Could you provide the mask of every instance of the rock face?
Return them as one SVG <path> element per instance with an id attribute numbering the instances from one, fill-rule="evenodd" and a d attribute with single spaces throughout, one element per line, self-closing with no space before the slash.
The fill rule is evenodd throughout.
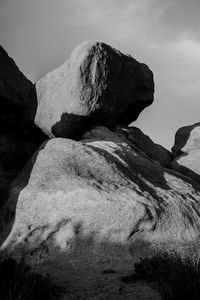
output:
<path id="1" fill-rule="evenodd" d="M 123 140 L 125 140 L 126 145 L 127 144 L 133 149 L 141 155 L 148 159 L 152 159 L 155 161 L 159 162 L 160 165 L 164 167 L 170 167 L 172 156 L 170 152 L 166 149 L 160 145 L 156 144 L 146 135 L 138 128 L 136 127 L 119 127 L 119 126 L 112 132 Z M 97 136 L 104 140 L 107 138 L 106 134 L 106 130 L 102 130 L 102 127 L 96 127 L 91 130 L 91 131 L 84 134 L 83 138 L 91 139 Z"/>
<path id="2" fill-rule="evenodd" d="M 46 142 L 34 156 L 18 178 L 13 184 L 4 214 L 6 222 L 10 222 L 10 232 L 1 249 L 16 256 L 23 254 L 30 261 L 41 263 L 40 268 L 51 273 L 59 280 L 63 279 L 74 296 L 78 297 L 78 293 L 86 294 L 85 299 L 92 297 L 98 297 L 104 291 L 108 297 L 113 294 L 114 286 L 120 286 L 120 277 L 130 273 L 137 258 L 142 256 L 151 255 L 158 251 L 164 252 L 168 251 L 182 257 L 189 257 L 195 259 L 198 255 L 198 248 L 200 221 L 200 186 L 183 176 L 177 173 L 162 167 L 159 163 L 152 160 L 142 151 L 135 151 L 124 138 L 104 127 L 99 127 L 84 135 L 85 139 L 79 142 L 67 139 L 57 138 Z M 117 276 L 105 278 L 106 270 L 112 270 Z M 45 263 L 48 258 L 48 264 Z"/>
<path id="3" fill-rule="evenodd" d="M 0 211 L 7 198 L 9 188 L 13 180 L 45 139 L 45 137 L 41 130 L 37 128 L 31 120 L 34 114 L 34 107 L 36 103 L 36 97 L 34 100 L 35 86 L 23 75 L 14 62 L 8 55 L 4 49 L 0 46 L 0 103 L 1 107 L 0 112 Z"/>
<path id="4" fill-rule="evenodd" d="M 6 51 L 0 46 L 0 99 L 1 111 L 9 108 L 16 110 L 20 108 L 21 114 L 21 118 L 27 119 L 33 117 L 35 113 L 36 105 L 36 93 L 35 88 L 31 81 L 26 78 L 19 69 L 16 65 L 13 59 L 9 57 Z"/>
<path id="5" fill-rule="evenodd" d="M 107 126 L 113 126 L 117 124 L 127 125 L 136 120 L 141 111 L 153 102 L 154 85 L 152 73 L 146 65 L 138 62 L 130 56 L 125 55 L 103 43 L 89 41 L 80 45 L 73 51 L 69 60 L 65 62 L 62 66 L 51 72 L 38 81 L 36 85 L 38 103 L 37 112 L 35 118 L 35 124 L 51 137 L 60 137 L 75 138 L 79 137 L 94 124 L 101 124 Z"/>
<path id="6" fill-rule="evenodd" d="M 66 63 L 37 82 L 37 100 L 35 86 L 24 76 L 4 50 L 0 48 L 0 230 L 1 259 L 5 255 L 22 258 L 33 265 L 36 271 L 47 272 L 54 276 L 54 280 L 67 287 L 67 294 L 61 299 L 119 299 L 156 300 L 161 298 L 157 291 L 145 283 L 135 282 L 128 286 L 123 282 L 133 274 L 135 262 L 141 257 L 151 256 L 157 253 L 168 253 L 195 261 L 199 260 L 200 200 L 200 185 L 194 181 L 199 181 L 200 171 L 198 162 L 200 158 L 200 123 L 182 128 L 177 132 L 172 154 L 161 146 L 156 144 L 138 128 L 126 126 L 136 119 L 141 111 L 153 101 L 154 84 L 152 72 L 144 65 L 103 43 L 95 42 L 86 42 L 76 48 Z M 40 129 L 50 137 L 59 137 L 48 140 Z M 66 138 L 80 139 L 78 141 Z"/>
<path id="7" fill-rule="evenodd" d="M 171 165 L 173 169 L 195 180 L 200 183 L 200 167 L 199 163 L 200 157 L 200 123 L 197 123 L 192 125 L 183 127 L 178 130 L 175 136 L 175 143 L 172 149 L 172 152 L 174 159 Z"/>
<path id="8" fill-rule="evenodd" d="M 172 148 L 172 153 L 174 157 L 177 157 L 183 154 L 186 154 L 194 150 L 199 150 L 200 148 L 200 123 L 195 123 L 195 124 L 187 126 L 185 126 L 181 128 L 176 132 L 174 145 Z"/>
<path id="9" fill-rule="evenodd" d="M 161 166 L 165 167 L 169 167 L 172 159 L 171 153 L 166 149 L 160 145 L 155 143 L 137 127 L 124 127 L 122 128 L 118 128 L 115 131 L 116 134 L 125 139 L 128 144 L 129 141 L 129 145 L 137 151 L 142 152 L 147 155 L 147 158 L 150 158 L 160 163 Z"/>

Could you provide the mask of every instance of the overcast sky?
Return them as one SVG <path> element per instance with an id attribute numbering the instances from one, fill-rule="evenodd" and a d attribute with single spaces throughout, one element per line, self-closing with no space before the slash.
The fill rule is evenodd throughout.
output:
<path id="1" fill-rule="evenodd" d="M 173 145 L 175 132 L 179 127 L 200 121 L 200 0 L 0 0 L 0 42 L 28 78 L 35 82 L 42 76 L 63 63 L 69 58 L 71 52 L 75 46 L 86 40 L 96 40 L 103 41 L 126 53 L 130 53 L 136 59 L 147 64 L 154 73 L 156 91 L 154 103 L 143 111 L 134 125 L 139 127 L 155 141 L 168 148 Z"/>

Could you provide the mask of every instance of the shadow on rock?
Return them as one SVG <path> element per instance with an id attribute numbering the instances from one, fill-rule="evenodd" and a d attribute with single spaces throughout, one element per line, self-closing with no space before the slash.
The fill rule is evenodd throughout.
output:
<path id="1" fill-rule="evenodd" d="M 158 292 L 148 284 L 133 284 L 128 286 L 121 281 L 122 277 L 130 276 L 134 269 L 134 261 L 129 252 L 129 245 L 105 241 L 97 242 L 95 232 L 84 237 L 80 223 L 80 229 L 74 228 L 74 232 L 76 232 L 76 236 L 65 245 L 65 250 L 55 245 L 55 237 L 56 233 L 49 234 L 46 241 L 37 242 L 37 247 L 22 243 L 20 247 L 16 248 L 13 256 L 23 257 L 24 261 L 30 264 L 35 272 L 50 275 L 56 285 L 62 287 L 66 290 L 65 299 L 72 297 L 75 299 L 89 299 L 93 297 L 101 298 L 105 297 L 113 299 L 129 299 L 133 297 L 139 300 L 152 299 L 161 299 Z M 8 254 L 12 257 L 12 253 Z"/>
<path id="2" fill-rule="evenodd" d="M 1 184 L 0 191 L 0 210 L 4 206 L 6 202 L 8 197 L 8 193 L 12 182 L 16 177 L 22 169 L 33 154 L 47 138 L 42 132 L 39 128 L 38 128 L 30 121 L 25 120 L 23 109 L 18 105 L 8 99 L 2 96 L 0 99 L 1 104 L 0 121 L 0 180 Z"/>
<path id="3" fill-rule="evenodd" d="M 51 127 L 51 131 L 54 136 L 57 137 L 61 137 L 65 138 L 65 137 L 73 139 L 80 139 L 82 135 L 83 134 L 88 130 L 90 129 L 92 125 L 92 121 L 89 117 L 85 116 L 81 116 L 73 114 L 63 113 L 61 117 L 60 121 L 59 121 Z"/>
<path id="4" fill-rule="evenodd" d="M 42 150 L 45 146 L 46 142 L 45 142 L 32 157 L 22 170 L 24 171 L 19 174 L 19 171 L 10 179 L 6 187 L 7 188 L 4 193 L 4 201 L 2 206 L 1 204 L 0 229 L 0 245 L 2 244 L 12 230 L 12 227 L 15 221 L 16 207 L 17 207 L 18 199 L 19 196 L 21 191 L 28 185 L 31 172 L 34 166 L 34 163 L 37 159 L 38 154 L 40 150 Z M 11 188 L 16 185 L 19 187 L 13 191 L 12 190 L 11 200 L 9 197 L 9 192 Z M 5 178 L 5 174 L 4 177 L 2 178 Z M 26 174 L 26 176 L 23 175 Z"/>

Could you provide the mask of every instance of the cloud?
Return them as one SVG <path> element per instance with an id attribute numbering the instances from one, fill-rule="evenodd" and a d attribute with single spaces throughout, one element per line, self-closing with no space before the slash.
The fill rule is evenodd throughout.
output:
<path id="1" fill-rule="evenodd" d="M 200 1 L 198 0 L 175 0 L 171 6 L 165 12 L 162 18 L 162 25 L 165 30 L 165 34 L 168 38 L 173 37 L 171 38 L 175 38 L 180 35 L 186 35 L 198 40 L 200 40 L 199 14 L 200 8 Z"/>
<path id="2" fill-rule="evenodd" d="M 178 39 L 187 37 L 195 40 L 199 40 L 200 36 L 199 16 L 200 6 L 200 0 L 167 0 L 126 0 L 122 2 L 118 0 L 84 0 L 81 5 L 81 10 L 78 16 L 83 26 L 90 27 L 90 26 L 101 27 L 100 30 L 105 32 L 118 42 L 124 43 L 130 38 L 138 36 L 142 39 L 153 40 L 156 42 L 174 41 Z"/>

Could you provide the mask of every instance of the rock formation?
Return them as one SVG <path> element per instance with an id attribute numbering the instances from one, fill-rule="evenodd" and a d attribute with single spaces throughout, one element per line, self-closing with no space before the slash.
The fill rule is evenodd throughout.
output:
<path id="1" fill-rule="evenodd" d="M 161 146 L 157 144 L 156 144 L 146 135 L 138 128 L 129 126 L 130 127 L 120 127 L 118 126 L 114 131 L 114 133 L 122 139 L 124 139 L 127 144 L 136 151 L 138 152 L 147 158 L 150 158 L 160 163 L 161 166 L 165 167 L 169 167 L 171 162 L 171 154 L 168 150 Z M 90 139 L 96 136 L 101 137 L 102 140 L 106 140 L 107 137 L 105 129 L 103 132 L 101 128 L 96 127 L 91 130 L 91 131 L 86 133 L 83 137 L 84 138 Z"/>
<path id="2" fill-rule="evenodd" d="M 143 109 L 152 103 L 154 87 L 152 72 L 144 65 L 103 43 L 95 42 L 86 42 L 76 48 L 69 59 L 63 66 L 48 74 L 34 85 L 26 79 L 3 49 L 0 48 L 0 96 L 2 108 L 0 114 L 1 123 L 0 128 L 0 227 L 1 257 L 11 256 L 17 259 L 21 258 L 34 266 L 35 270 L 53 275 L 55 281 L 67 286 L 67 295 L 63 295 L 63 299 L 161 299 L 160 294 L 152 287 L 139 281 L 129 286 L 123 285 L 122 278 L 133 273 L 135 262 L 141 257 L 151 256 L 157 253 L 167 253 L 183 259 L 189 258 L 191 262 L 199 260 L 200 198 L 199 171 L 198 164 L 200 141 L 199 136 L 199 124 L 183 128 L 177 132 L 172 154 L 161 146 L 156 144 L 137 127 L 126 127 L 131 121 L 135 120 Z M 41 130 L 51 137 L 57 137 L 48 140 Z"/>
<path id="3" fill-rule="evenodd" d="M 121 125 L 119 124 L 127 125 L 136 119 L 142 110 L 153 102 L 154 85 L 153 80 L 153 74 L 146 65 L 138 62 L 130 56 L 127 56 L 103 43 L 90 41 L 79 45 L 72 53 L 70 59 L 60 67 L 46 75 L 36 83 L 37 97 L 38 101 L 37 112 L 35 118 L 35 124 L 41 128 L 45 133 L 51 137 L 59 137 L 76 138 L 80 136 L 95 124 L 102 124 L 106 126 Z"/>
<path id="4" fill-rule="evenodd" d="M 24 119 L 26 120 L 34 117 L 36 106 L 36 93 L 35 88 L 31 81 L 26 78 L 19 69 L 16 65 L 13 59 L 9 57 L 6 51 L 0 46 L 0 94 L 1 112 L 8 109 L 16 110 L 16 114 L 20 109 L 20 119 Z M 4 118 L 5 116 L 5 111 L 4 112 Z"/>
<path id="5" fill-rule="evenodd" d="M 119 128 L 114 132 L 118 135 L 123 138 L 124 137 L 126 141 L 127 142 L 131 142 L 128 144 L 136 150 L 138 149 L 140 152 L 144 152 L 147 156 L 147 157 L 152 159 L 158 162 L 164 167 L 169 167 L 172 159 L 171 154 L 169 151 L 160 145 L 155 143 L 146 135 L 138 128 L 134 127 L 126 127 L 122 128 Z"/>
<path id="6" fill-rule="evenodd" d="M 67 250 L 66 245 L 78 235 L 89 236 L 93 233 L 96 241 L 103 240 L 130 245 L 131 240 L 141 235 L 148 243 L 156 244 L 162 242 L 172 248 L 173 244 L 178 252 L 176 247 L 187 241 L 187 229 L 190 233 L 188 244 L 196 237 L 199 220 L 196 211 L 200 204 L 198 200 L 200 195 L 198 186 L 175 172 L 163 168 L 156 162 L 144 156 L 142 152 L 135 151 L 122 139 L 104 127 L 99 127 L 91 139 L 85 139 L 79 142 L 61 138 L 53 139 L 45 143 L 34 156 L 13 185 L 7 205 L 6 212 L 14 213 L 17 203 L 15 222 L 10 235 L 4 245 L 10 249 L 21 243 L 29 249 L 36 248 L 42 243 L 47 241 Z M 188 204 L 182 211 L 183 201 Z M 193 223 L 189 222 L 192 214 Z"/>
<path id="7" fill-rule="evenodd" d="M 178 130 L 175 136 L 175 141 L 174 145 L 172 149 L 172 152 L 174 159 L 171 164 L 171 167 L 175 170 L 187 176 L 200 183 L 200 167 L 199 163 L 200 159 L 200 123 L 197 123 L 192 125 L 183 127 Z"/>
<path id="8" fill-rule="evenodd" d="M 1 107 L 0 114 L 0 209 L 4 202 L 6 201 L 8 192 L 12 181 L 44 140 L 45 136 L 40 129 L 36 127 L 31 119 L 33 119 L 34 111 L 34 107 L 36 104 L 36 99 L 34 95 L 36 96 L 34 85 L 23 75 L 14 62 L 8 55 L 4 49 L 0 46 L 0 103 Z"/>
<path id="9" fill-rule="evenodd" d="M 78 142 L 69 139 L 57 138 L 46 142 L 34 156 L 19 177 L 13 184 L 5 211 L 7 221 L 11 218 L 11 232 L 1 248 L 7 252 L 12 252 L 20 256 L 26 254 L 28 261 L 48 260 L 49 271 L 55 276 L 55 264 L 59 265 L 62 271 L 71 276 L 76 281 L 77 271 L 84 277 L 84 281 L 87 287 L 92 275 L 94 283 L 100 281 L 102 272 L 107 269 L 113 269 L 119 274 L 127 274 L 133 269 L 134 263 L 139 257 L 162 251 L 172 252 L 183 257 L 197 258 L 196 242 L 199 238 L 200 187 L 175 172 L 162 168 L 160 164 L 147 157 L 143 152 L 135 151 L 125 140 L 104 127 L 99 127 L 84 135 L 92 137 Z M 13 225 L 13 215 L 15 215 L 15 220 Z"/>

